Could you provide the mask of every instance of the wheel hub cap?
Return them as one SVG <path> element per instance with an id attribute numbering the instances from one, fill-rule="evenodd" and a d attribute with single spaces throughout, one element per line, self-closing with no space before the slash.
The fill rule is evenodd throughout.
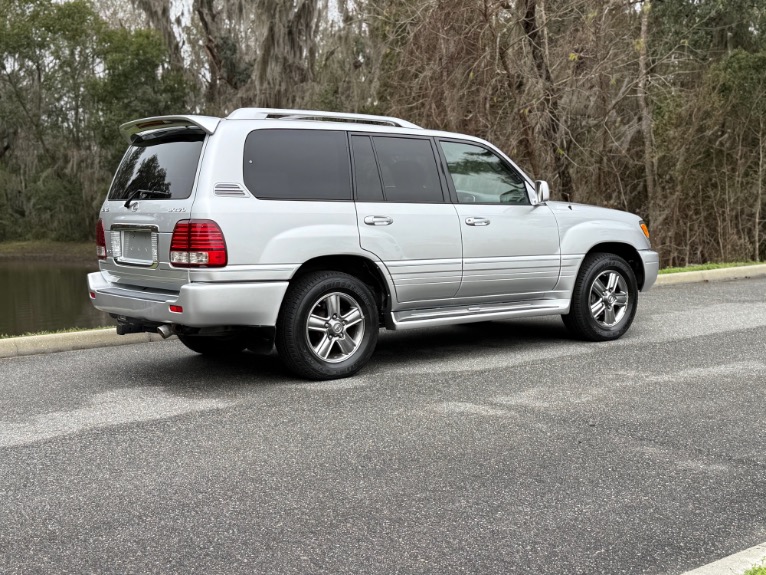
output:
<path id="1" fill-rule="evenodd" d="M 330 327 L 327 332 L 331 335 L 335 335 L 339 336 L 343 334 L 344 332 L 344 327 L 342 323 L 337 321 L 333 323 L 332 322 Z"/>

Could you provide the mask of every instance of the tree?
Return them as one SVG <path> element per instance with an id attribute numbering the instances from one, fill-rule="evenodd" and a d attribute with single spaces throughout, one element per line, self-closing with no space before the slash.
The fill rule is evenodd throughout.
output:
<path id="1" fill-rule="evenodd" d="M 97 214 L 96 207 L 103 198 L 124 146 L 119 140 L 117 125 L 130 119 L 183 108 L 187 90 L 178 77 L 168 70 L 168 57 L 158 36 L 148 31 L 110 30 L 86 0 L 55 2 L 51 0 L 1 0 L 2 18 L 0 32 L 0 150 L 0 205 L 6 208 L 0 221 L 0 238 L 45 237 L 55 239 L 84 239 L 91 236 Z"/>

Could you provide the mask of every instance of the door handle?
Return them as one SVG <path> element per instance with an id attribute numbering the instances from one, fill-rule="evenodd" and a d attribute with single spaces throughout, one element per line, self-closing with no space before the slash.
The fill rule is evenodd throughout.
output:
<path id="1" fill-rule="evenodd" d="M 368 225 L 377 226 L 389 225 L 393 223 L 393 218 L 386 216 L 366 216 L 364 219 L 364 223 Z"/>
<path id="2" fill-rule="evenodd" d="M 482 217 L 469 217 L 465 219 L 465 224 L 472 226 L 486 226 L 490 224 L 490 220 L 486 218 Z"/>

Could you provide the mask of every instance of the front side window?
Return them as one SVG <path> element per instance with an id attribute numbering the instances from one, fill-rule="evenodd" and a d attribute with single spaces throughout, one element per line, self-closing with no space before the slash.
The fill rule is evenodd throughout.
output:
<path id="1" fill-rule="evenodd" d="M 347 139 L 344 131 L 287 129 L 261 129 L 251 132 L 247 137 L 244 148 L 244 181 L 249 190 L 259 199 L 292 200 L 352 200 L 350 164 Z"/>
<path id="2" fill-rule="evenodd" d="M 456 190 L 459 203 L 504 204 L 514 204 L 529 205 L 530 203 L 523 178 L 508 166 L 495 154 L 480 146 L 464 143 L 441 141 L 441 145 L 454 186 Z"/>
<path id="3" fill-rule="evenodd" d="M 108 195 L 108 200 L 147 199 L 185 199 L 191 195 L 205 134 L 200 130 L 166 130 L 152 133 L 137 138 L 128 149 L 119 166 Z"/>
<path id="4" fill-rule="evenodd" d="M 381 136 L 375 136 L 373 139 L 384 187 L 385 200 L 389 202 L 430 203 L 440 203 L 444 201 L 436 162 L 430 140 L 422 139 Z"/>

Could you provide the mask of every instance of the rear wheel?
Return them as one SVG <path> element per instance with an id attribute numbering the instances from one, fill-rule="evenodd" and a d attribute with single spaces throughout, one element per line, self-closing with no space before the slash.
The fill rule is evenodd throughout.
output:
<path id="1" fill-rule="evenodd" d="M 248 343 L 246 339 L 240 336 L 207 336 L 185 335 L 178 335 L 178 339 L 188 348 L 197 353 L 210 356 L 217 356 L 237 354 L 243 351 L 246 347 Z"/>
<path id="2" fill-rule="evenodd" d="M 594 341 L 606 341 L 618 339 L 629 329 L 636 312 L 638 290 L 634 272 L 623 258 L 613 254 L 597 253 L 587 257 L 583 263 L 577 278 L 573 292 L 570 313 L 562 316 L 563 322 L 570 331 L 579 338 Z"/>
<path id="3" fill-rule="evenodd" d="M 371 290 L 357 278 L 341 272 L 314 272 L 300 278 L 290 286 L 282 305 L 276 333 L 276 345 L 282 360 L 289 369 L 298 375 L 311 379 L 322 380 L 346 377 L 355 374 L 367 363 L 374 350 L 378 338 L 377 307 Z"/>

